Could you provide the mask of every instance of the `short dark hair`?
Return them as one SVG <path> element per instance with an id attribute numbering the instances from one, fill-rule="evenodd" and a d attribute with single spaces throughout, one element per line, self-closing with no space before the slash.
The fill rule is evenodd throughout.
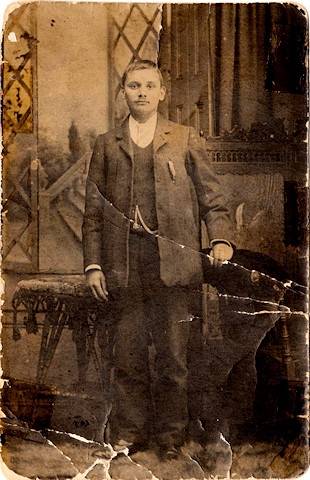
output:
<path id="1" fill-rule="evenodd" d="M 163 78 L 157 64 L 152 61 L 148 60 L 138 60 L 129 64 L 126 68 L 122 78 L 122 87 L 124 87 L 128 74 L 133 71 L 149 69 L 149 70 L 153 69 L 157 72 L 160 80 L 160 85 L 163 86 Z"/>

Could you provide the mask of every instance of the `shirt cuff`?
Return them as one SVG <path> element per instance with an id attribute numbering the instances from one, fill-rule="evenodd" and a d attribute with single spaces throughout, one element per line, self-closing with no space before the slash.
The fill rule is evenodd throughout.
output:
<path id="1" fill-rule="evenodd" d="M 102 270 L 100 265 L 98 264 L 92 264 L 88 265 L 85 269 L 85 273 L 86 273 L 91 270 L 100 270 L 100 271 Z"/>

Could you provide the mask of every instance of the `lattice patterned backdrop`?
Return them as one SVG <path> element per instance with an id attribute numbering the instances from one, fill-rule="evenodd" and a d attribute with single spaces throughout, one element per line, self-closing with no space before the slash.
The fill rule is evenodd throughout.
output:
<path id="1" fill-rule="evenodd" d="M 36 67 L 36 18 L 40 12 L 35 4 L 28 4 L 13 11 L 9 18 L 5 27 L 4 52 L 4 110 L 3 117 L 5 157 L 3 163 L 4 197 L 4 238 L 3 259 L 6 267 L 22 270 L 34 271 L 38 269 L 39 233 L 39 225 L 37 216 L 39 200 L 38 175 L 36 159 L 37 141 L 37 105 L 36 76 L 37 72 Z M 110 111 L 106 113 L 112 126 L 126 116 L 127 108 L 122 97 L 120 82 L 125 68 L 132 60 L 145 58 L 156 61 L 159 47 L 159 35 L 162 17 L 160 4 L 141 4 L 114 3 L 104 5 L 109 12 L 109 55 L 110 59 L 108 73 L 110 80 Z"/>
<path id="2" fill-rule="evenodd" d="M 31 37 L 30 33 L 31 25 L 30 24 L 29 9 L 15 12 L 10 16 L 6 25 L 6 39 L 4 53 L 4 63 L 3 67 L 4 81 L 3 128 L 4 126 L 4 143 L 7 148 L 14 139 L 17 133 L 32 133 L 33 129 L 32 94 L 33 89 L 32 80 L 32 72 Z"/>
<path id="3" fill-rule="evenodd" d="M 38 241 L 37 220 L 37 197 L 36 193 L 37 173 L 35 161 L 37 140 L 36 129 L 36 116 L 34 107 L 35 97 L 34 92 L 35 84 L 34 80 L 36 64 L 35 15 L 35 5 L 25 5 L 14 10 L 10 15 L 5 25 L 3 79 L 4 90 L 3 107 L 3 144 L 4 148 L 3 167 L 3 256 L 4 266 L 20 264 L 21 269 L 35 270 L 37 265 L 37 245 Z"/>
<path id="4" fill-rule="evenodd" d="M 127 115 L 127 108 L 121 95 L 121 78 L 126 67 L 132 60 L 147 59 L 157 62 L 159 43 L 159 35 L 162 17 L 160 4 L 140 4 L 115 3 L 106 5 L 110 13 L 110 28 L 111 82 L 113 86 L 111 97 L 111 110 L 114 114 L 114 120 L 116 124 Z"/>

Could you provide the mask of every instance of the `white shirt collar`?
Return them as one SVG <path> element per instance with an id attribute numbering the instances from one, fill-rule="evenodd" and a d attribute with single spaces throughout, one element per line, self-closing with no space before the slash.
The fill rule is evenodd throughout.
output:
<path id="1" fill-rule="evenodd" d="M 143 123 L 137 122 L 130 114 L 129 119 L 129 129 L 131 138 L 139 147 L 144 148 L 150 144 L 154 140 L 155 131 L 157 123 L 157 111 L 150 119 Z"/>

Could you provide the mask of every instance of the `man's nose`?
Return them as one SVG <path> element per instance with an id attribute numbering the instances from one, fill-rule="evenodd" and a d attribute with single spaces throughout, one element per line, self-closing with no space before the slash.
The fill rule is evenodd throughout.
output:
<path id="1" fill-rule="evenodd" d="M 147 92 L 146 89 L 147 88 L 141 87 L 140 86 L 139 92 L 139 96 L 141 97 L 145 97 Z"/>

